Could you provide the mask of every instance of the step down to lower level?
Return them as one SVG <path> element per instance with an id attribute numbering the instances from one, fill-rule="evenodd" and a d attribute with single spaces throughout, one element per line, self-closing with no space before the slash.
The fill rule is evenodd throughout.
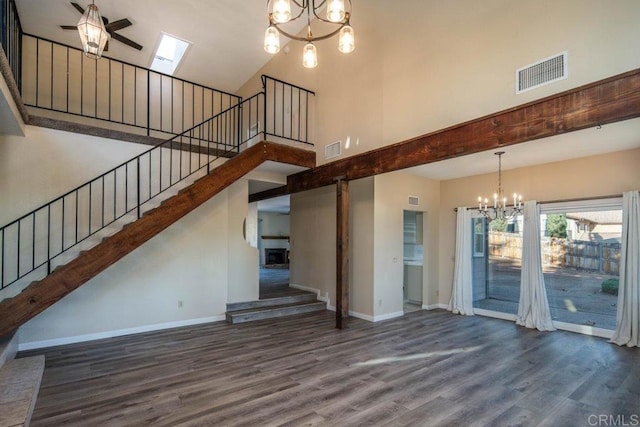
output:
<path id="1" fill-rule="evenodd" d="M 315 294 L 303 294 L 298 295 L 276 298 L 240 303 L 228 304 L 228 310 L 226 314 L 226 321 L 233 324 L 260 320 L 326 310 L 326 302 L 317 301 Z"/>
<path id="2" fill-rule="evenodd" d="M 274 298 L 270 298 L 253 301 L 234 303 L 227 304 L 227 311 L 235 311 L 259 308 L 263 308 L 298 303 L 313 302 L 317 301 L 316 295 L 310 292 L 305 292 L 300 294 Z"/>

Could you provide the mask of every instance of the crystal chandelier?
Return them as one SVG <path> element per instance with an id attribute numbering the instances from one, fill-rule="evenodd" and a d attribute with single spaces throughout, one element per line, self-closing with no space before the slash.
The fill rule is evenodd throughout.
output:
<path id="1" fill-rule="evenodd" d="M 267 7 L 269 26 L 265 32 L 264 47 L 265 51 L 271 54 L 277 53 L 280 49 L 279 35 L 282 34 L 289 39 L 306 42 L 303 51 L 303 66 L 307 68 L 315 68 L 318 62 L 316 47 L 313 42 L 330 38 L 339 33 L 338 50 L 344 53 L 351 53 L 355 48 L 355 37 L 353 28 L 349 24 L 352 9 L 350 0 L 267 0 Z M 306 14 L 307 26 L 306 36 L 302 37 L 297 36 L 283 29 L 283 25 L 298 19 L 304 19 Z M 338 27 L 325 34 L 318 36 L 312 35 L 311 22 L 314 18 Z M 325 17 L 318 11 L 326 6 Z M 292 2 L 295 7 L 292 13 Z"/>
<path id="2" fill-rule="evenodd" d="M 498 172 L 498 188 L 493 197 L 493 207 L 489 206 L 489 198 L 478 197 L 478 206 L 479 210 L 484 216 L 490 220 L 505 220 L 520 214 L 522 213 L 522 194 L 513 193 L 513 204 L 509 206 L 508 200 L 503 191 L 502 186 L 501 157 L 506 152 L 500 151 L 493 154 L 498 156 L 499 169 Z"/>
<path id="3" fill-rule="evenodd" d="M 93 3 L 86 8 L 77 26 L 85 55 L 93 59 L 99 59 L 101 56 L 110 36 L 106 30 L 103 20 L 96 5 Z"/>

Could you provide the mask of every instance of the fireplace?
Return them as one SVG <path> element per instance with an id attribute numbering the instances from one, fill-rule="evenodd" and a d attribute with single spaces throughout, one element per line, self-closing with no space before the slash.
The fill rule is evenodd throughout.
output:
<path id="1" fill-rule="evenodd" d="M 283 248 L 265 248 L 265 265 L 269 265 L 288 264 L 287 249 Z"/>

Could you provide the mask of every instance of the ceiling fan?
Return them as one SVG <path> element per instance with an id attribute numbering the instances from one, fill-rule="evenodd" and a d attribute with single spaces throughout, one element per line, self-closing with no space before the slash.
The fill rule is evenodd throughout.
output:
<path id="1" fill-rule="evenodd" d="M 142 50 L 143 46 L 135 42 L 128 38 L 116 33 L 116 31 L 126 28 L 132 25 L 132 22 L 127 19 L 126 18 L 111 22 L 106 18 L 102 16 L 106 31 L 108 32 L 112 39 L 116 40 L 126 45 L 138 50 Z M 70 2 L 71 4 L 80 14 L 84 14 L 85 11 L 78 3 Z M 77 25 L 61 25 L 60 27 L 65 30 L 77 30 Z M 104 50 L 108 51 L 108 42 Z"/>

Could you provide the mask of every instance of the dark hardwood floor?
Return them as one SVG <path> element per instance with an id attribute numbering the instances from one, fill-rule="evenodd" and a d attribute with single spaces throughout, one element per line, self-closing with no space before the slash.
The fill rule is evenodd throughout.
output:
<path id="1" fill-rule="evenodd" d="M 234 325 L 223 322 L 46 349 L 46 369 L 31 426 L 222 425 L 341 425 L 418 425 L 503 426 L 509 425 L 588 426 L 599 415 L 640 416 L 640 351 L 608 344 L 605 340 L 564 332 L 544 333 L 525 329 L 509 322 L 481 317 L 463 317 L 439 310 L 414 312 L 397 319 L 374 323 L 351 318 L 349 329 L 335 330 L 335 313 L 327 312 Z"/>

